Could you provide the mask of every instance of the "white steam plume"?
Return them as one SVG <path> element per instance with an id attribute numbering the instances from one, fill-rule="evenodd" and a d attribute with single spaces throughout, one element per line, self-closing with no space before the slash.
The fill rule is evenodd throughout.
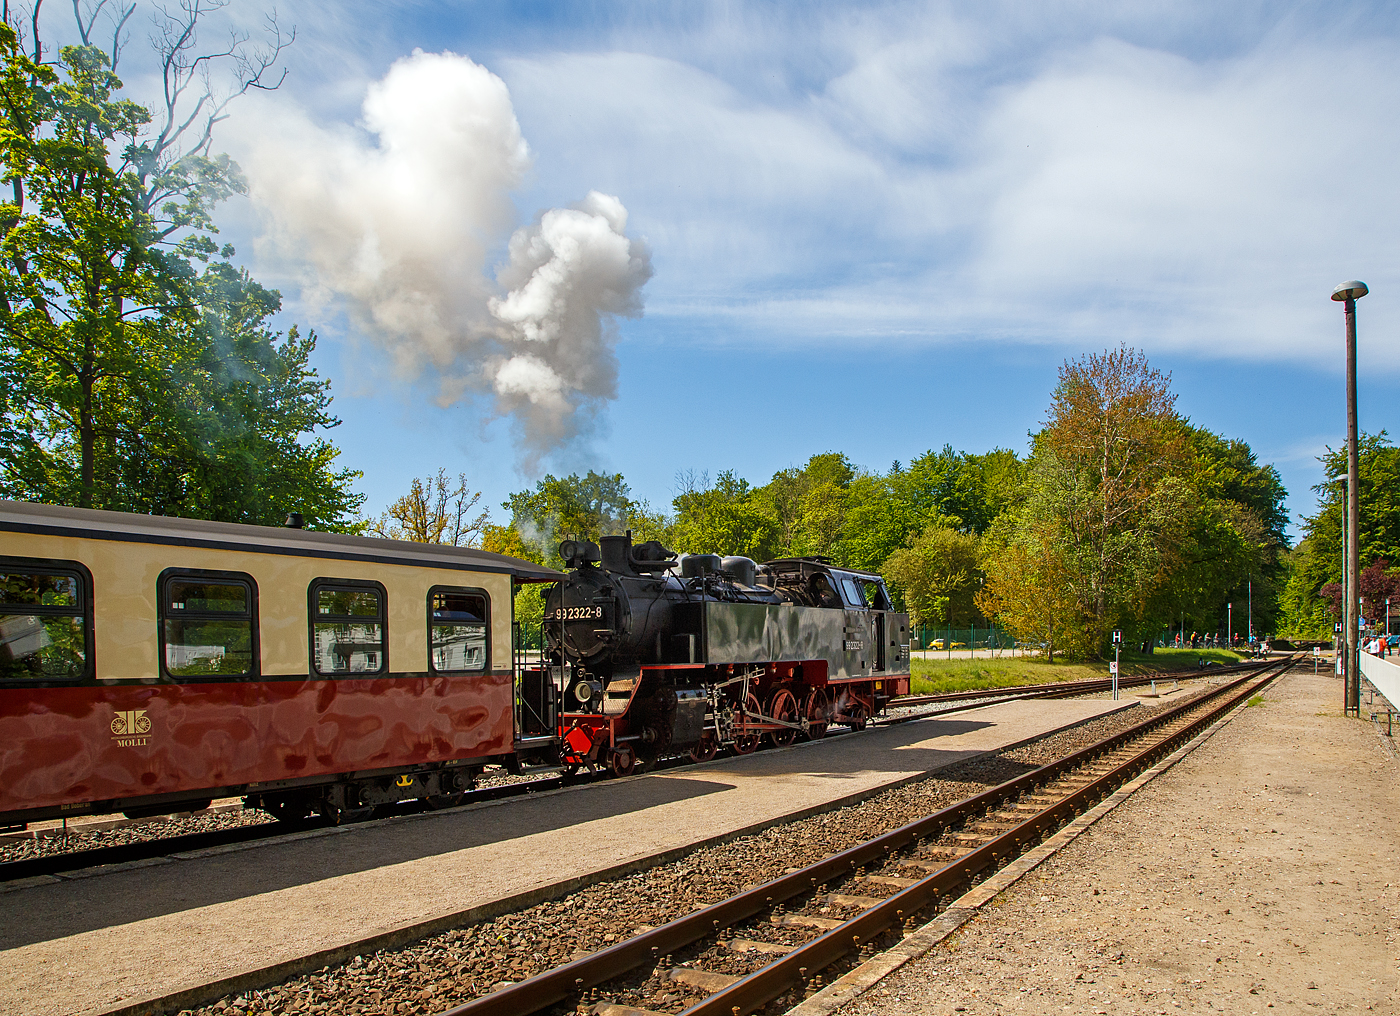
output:
<path id="1" fill-rule="evenodd" d="M 571 208 L 549 210 L 510 237 L 508 262 L 497 270 L 495 284 L 486 276 L 488 251 L 503 239 L 516 218 L 509 194 L 520 184 L 530 160 L 504 81 L 464 56 L 419 52 L 400 60 L 369 89 L 363 105 L 363 123 L 378 144 L 349 129 L 319 127 L 299 111 L 271 110 L 261 117 L 244 160 L 252 193 L 281 255 L 306 266 L 306 296 L 321 302 L 342 298 L 357 326 L 385 347 L 405 377 L 436 372 L 445 405 L 477 392 L 491 396 L 498 412 L 512 416 L 529 468 L 537 468 L 540 457 L 585 432 L 602 402 L 616 396 L 615 317 L 642 314 L 641 288 L 653 272 L 646 243 L 625 236 L 627 213 L 619 199 L 593 191 Z"/>

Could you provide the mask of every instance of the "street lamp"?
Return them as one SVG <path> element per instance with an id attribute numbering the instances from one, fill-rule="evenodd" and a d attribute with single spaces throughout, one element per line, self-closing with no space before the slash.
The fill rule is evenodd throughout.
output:
<path id="1" fill-rule="evenodd" d="M 1349 525 L 1350 474 L 1344 474 L 1335 480 L 1340 484 L 1343 511 L 1341 531 L 1342 535 L 1341 541 L 1343 554 L 1342 567 L 1342 603 L 1343 617 L 1337 623 L 1338 638 L 1334 640 L 1334 660 L 1336 661 L 1338 674 L 1344 677 L 1344 713 L 1349 702 L 1346 685 L 1347 663 L 1345 644 L 1346 605 L 1349 597 L 1350 582 L 1348 533 Z"/>
<path id="2" fill-rule="evenodd" d="M 1349 497 L 1347 502 L 1346 573 L 1347 578 L 1345 610 L 1346 666 L 1344 713 L 1353 711 L 1359 716 L 1359 663 L 1357 594 L 1359 585 L 1359 474 L 1356 393 L 1356 300 L 1368 294 L 1368 288 L 1363 282 L 1353 280 L 1338 285 L 1332 293 L 1331 300 L 1344 303 L 1346 336 L 1346 383 L 1348 451 Z"/>

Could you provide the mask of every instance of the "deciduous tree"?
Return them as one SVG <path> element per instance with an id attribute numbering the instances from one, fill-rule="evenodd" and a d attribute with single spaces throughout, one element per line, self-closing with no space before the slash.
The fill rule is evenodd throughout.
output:
<path id="1" fill-rule="evenodd" d="M 704 478 L 690 474 L 679 477 L 681 490 L 672 501 L 676 516 L 669 535 L 674 549 L 692 553 L 708 553 L 766 558 L 773 556 L 778 528 L 777 520 L 767 513 L 766 507 L 746 481 L 728 470 L 720 473 L 712 485 Z"/>
<path id="2" fill-rule="evenodd" d="M 977 605 L 984 615 L 995 620 L 1022 641 L 1043 649 L 1047 662 L 1053 663 L 1057 651 L 1074 656 L 1088 655 L 1091 650 L 1082 620 L 1079 602 L 1069 585 L 1063 581 L 1064 558 L 1061 546 L 1053 533 L 1030 531 L 1021 534 L 1021 542 L 990 548 L 982 563 L 986 580 L 976 596 Z"/>
<path id="3" fill-rule="evenodd" d="M 980 578 L 977 537 L 945 526 L 931 526 L 891 555 L 884 567 L 884 574 L 902 593 L 905 605 L 915 624 L 966 623 L 973 615 L 974 597 Z"/>
<path id="4" fill-rule="evenodd" d="M 473 512 L 482 492 L 471 490 L 465 473 L 460 473 L 455 481 L 449 479 L 444 468 L 440 467 L 436 476 L 412 480 L 409 492 L 397 499 L 369 530 L 380 538 L 452 546 L 475 547 L 489 518 L 489 512 Z"/>

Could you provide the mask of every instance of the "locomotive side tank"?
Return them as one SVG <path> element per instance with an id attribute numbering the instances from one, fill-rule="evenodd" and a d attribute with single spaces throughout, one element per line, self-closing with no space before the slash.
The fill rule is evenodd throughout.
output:
<path id="1" fill-rule="evenodd" d="M 746 754 L 766 738 L 782 746 L 801 736 L 818 739 L 832 722 L 860 728 L 894 696 L 909 690 L 908 617 L 894 610 L 881 576 L 834 566 L 823 558 L 791 558 L 759 564 L 747 558 L 675 554 L 654 541 L 633 546 L 630 535 L 605 537 L 598 544 L 568 540 L 559 548 L 569 570 L 547 597 L 544 627 L 546 647 L 564 694 L 561 730 L 565 766 L 610 764 L 619 773 L 630 772 L 637 762 L 687 750 L 697 760 L 712 757 L 721 746 Z"/>

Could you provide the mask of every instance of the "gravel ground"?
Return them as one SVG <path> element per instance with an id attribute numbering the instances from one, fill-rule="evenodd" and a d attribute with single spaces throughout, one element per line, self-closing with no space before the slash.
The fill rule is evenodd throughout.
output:
<path id="1" fill-rule="evenodd" d="M 1001 896 L 958 933 L 926 956 L 893 974 L 842 1012 L 851 1016 L 935 1016 L 951 1012 L 1003 1016 L 1014 1012 L 1161 1016 L 1182 1012 L 1253 1014 L 1371 1011 L 1396 1013 L 1400 995 L 1396 948 L 1400 937 L 1400 832 L 1390 818 L 1400 800 L 1400 763 L 1377 742 L 1373 724 L 1340 716 L 1338 680 L 1301 669 L 1292 672 L 1215 736 Z"/>
<path id="2" fill-rule="evenodd" d="M 811 817 L 721 845 L 695 851 L 684 859 L 620 879 L 592 886 L 566 898 L 475 925 L 452 930 L 403 949 L 381 951 L 262 990 L 230 998 L 196 1011 L 201 1016 L 249 1016 L 266 1013 L 431 1014 L 462 1003 L 505 981 L 517 981 L 559 963 L 599 949 L 646 926 L 656 926 L 696 909 L 921 817 L 1039 765 L 1052 761 L 1142 720 L 1161 705 L 1153 704 L 1102 717 L 994 757 L 966 762 L 940 771 L 940 776 L 890 790 L 857 805 Z M 665 1007 L 678 1012 L 687 1002 L 679 997 Z"/>
<path id="3" fill-rule="evenodd" d="M 44 836 L 38 838 L 0 841 L 0 863 L 70 852 L 122 845 L 178 836 L 267 823 L 274 820 L 266 813 L 256 810 L 223 812 L 161 817 L 139 824 L 105 830 L 82 832 L 71 828 L 67 836 Z"/>

